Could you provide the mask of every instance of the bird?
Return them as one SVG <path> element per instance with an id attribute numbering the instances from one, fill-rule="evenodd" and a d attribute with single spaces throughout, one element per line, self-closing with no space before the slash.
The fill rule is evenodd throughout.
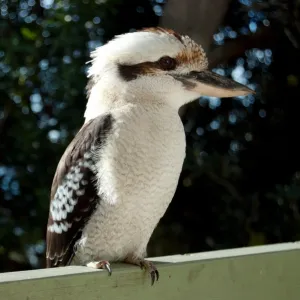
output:
<path id="1" fill-rule="evenodd" d="M 59 162 L 52 182 L 46 240 L 46 267 L 50 268 L 72 265 L 80 265 L 98 269 L 106 269 L 111 276 L 112 271 L 111 263 L 122 262 L 138 266 L 149 274 L 151 284 L 158 280 L 159 272 L 153 262 L 147 260 L 147 246 L 154 230 L 165 213 L 176 191 L 186 152 L 185 132 L 179 113 L 180 107 L 203 96 L 225 98 L 245 95 L 255 93 L 251 89 L 227 77 L 219 75 L 209 70 L 207 56 L 203 48 L 188 36 L 179 34 L 171 29 L 159 27 L 152 27 L 117 35 L 105 44 L 91 52 L 87 77 L 87 100 L 82 126 L 66 149 Z"/>

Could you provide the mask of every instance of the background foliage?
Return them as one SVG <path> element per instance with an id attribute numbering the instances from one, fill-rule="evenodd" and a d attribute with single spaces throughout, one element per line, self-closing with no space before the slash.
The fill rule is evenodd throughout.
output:
<path id="1" fill-rule="evenodd" d="M 149 256 L 202 251 L 297 240 L 300 234 L 300 174 L 298 136 L 299 128 L 298 113 L 300 66 L 299 47 L 299 1 L 268 1 L 232 0 L 223 21 L 214 37 L 214 43 L 210 50 L 212 65 L 217 73 L 229 75 L 236 80 L 256 89 L 257 95 L 223 100 L 204 97 L 186 107 L 182 117 L 187 134 L 187 156 L 175 197 L 166 214 L 155 231 L 149 246 Z M 19 0 L 1 0 L 0 47 L 0 271 L 8 271 L 44 267 L 44 241 L 49 201 L 49 191 L 57 163 L 66 146 L 82 124 L 85 105 L 86 63 L 92 50 L 117 34 L 145 27 L 159 25 L 165 6 L 164 0 L 106 0 Z"/>

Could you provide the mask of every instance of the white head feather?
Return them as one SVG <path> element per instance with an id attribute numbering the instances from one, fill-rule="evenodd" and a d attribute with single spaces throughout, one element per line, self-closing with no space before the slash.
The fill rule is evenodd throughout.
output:
<path id="1" fill-rule="evenodd" d="M 158 30 L 143 31 L 128 33 L 117 36 L 106 44 L 98 48 L 91 54 L 92 60 L 92 64 L 88 72 L 88 77 L 92 79 L 92 87 L 90 87 L 90 92 L 85 118 L 90 119 L 96 116 L 100 113 L 110 108 L 111 104 L 121 101 L 138 101 L 155 101 L 169 101 L 170 105 L 176 109 L 185 103 L 194 99 L 198 96 L 196 94 L 185 96 L 181 93 L 192 93 L 182 88 L 182 84 L 164 72 L 158 72 L 156 74 L 141 76 L 134 80 L 127 82 L 121 77 L 118 71 L 118 65 L 134 65 L 146 62 L 155 62 L 165 55 L 174 58 L 183 53 L 190 51 L 191 53 L 197 51 L 202 55 L 201 60 L 192 60 L 188 63 L 184 65 L 180 65 L 178 69 L 169 73 L 187 73 L 190 71 L 204 69 L 207 67 L 207 61 L 202 48 L 192 41 L 189 37 L 185 36 L 180 37 L 182 41 L 171 31 L 167 30 L 157 29 Z"/>
<path id="2" fill-rule="evenodd" d="M 92 64 L 88 72 L 90 80 L 89 89 L 89 97 L 85 114 L 86 121 L 104 112 L 128 102 L 134 102 L 142 105 L 146 102 L 156 103 L 167 105 L 172 109 L 178 110 L 183 105 L 197 98 L 203 94 L 225 97 L 249 93 L 246 89 L 225 78 L 216 78 L 216 74 L 206 71 L 208 63 L 204 50 L 187 36 L 181 36 L 171 30 L 159 28 L 150 28 L 143 31 L 128 33 L 117 36 L 111 41 L 92 52 Z M 163 57 L 169 57 L 176 60 L 176 67 L 169 70 L 158 67 L 157 62 Z M 140 73 L 129 80 L 119 71 L 122 66 L 129 67 L 132 71 L 136 65 L 140 69 Z M 200 74 L 201 80 L 197 82 L 195 75 Z M 187 77 L 188 73 L 192 75 Z"/>

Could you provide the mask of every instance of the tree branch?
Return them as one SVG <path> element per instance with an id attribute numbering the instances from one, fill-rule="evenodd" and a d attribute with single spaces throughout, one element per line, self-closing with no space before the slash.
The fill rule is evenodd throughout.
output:
<path id="1" fill-rule="evenodd" d="M 164 10 L 164 14 L 160 21 L 162 27 L 169 27 L 182 34 L 187 34 L 198 43 L 207 51 L 208 51 L 212 43 L 213 34 L 215 33 L 222 22 L 227 11 L 231 0 L 169 0 L 165 5 Z"/>

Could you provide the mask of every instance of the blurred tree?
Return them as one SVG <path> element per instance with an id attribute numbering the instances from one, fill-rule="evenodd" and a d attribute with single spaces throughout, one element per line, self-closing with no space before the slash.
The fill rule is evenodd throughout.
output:
<path id="1" fill-rule="evenodd" d="M 298 142 L 295 138 L 299 128 L 297 121 L 297 103 L 299 72 L 297 68 L 299 61 L 299 1 L 238 1 L 222 2 L 201 0 L 206 13 L 201 13 L 201 21 L 202 27 L 198 27 L 199 36 L 192 25 L 197 19 L 197 4 L 192 0 L 183 2 L 169 1 L 165 8 L 166 13 L 161 22 L 165 26 L 181 28 L 203 43 L 209 51 L 210 66 L 215 68 L 216 72 L 227 75 L 245 84 L 255 87 L 257 95 L 223 100 L 203 97 L 199 102 L 187 105 L 183 111 L 187 134 L 187 157 L 180 183 L 173 201 L 150 243 L 151 255 L 156 255 L 161 253 L 187 252 L 280 242 L 299 239 L 299 178 Z M 227 14 L 223 20 L 214 16 L 211 25 L 209 16 L 219 12 L 228 8 Z M 171 14 L 192 11 L 186 14 L 182 25 Z M 210 45 L 210 36 L 211 28 L 218 25 L 220 29 L 213 35 L 214 45 Z M 162 241 L 158 246 L 157 240 Z"/>
<path id="2" fill-rule="evenodd" d="M 82 115 L 85 107 L 86 63 L 92 50 L 117 34 L 129 31 L 136 27 L 153 26 L 157 24 L 159 17 L 153 10 L 154 3 L 147 1 L 133 1 L 129 4 L 119 0 L 101 1 L 56 1 L 46 0 L 42 1 L 28 0 L 15 1 L 3 0 L 0 7 L 1 16 L 0 73 L 0 192 L 0 270 L 15 270 L 44 265 L 44 241 L 49 203 L 49 190 L 57 163 L 65 148 L 83 122 Z"/>
<path id="3" fill-rule="evenodd" d="M 300 164 L 298 159 L 299 147 L 297 141 L 299 126 L 297 120 L 297 102 L 299 95 L 299 1 L 254 1 L 246 0 L 218 1 L 181 1 L 169 0 L 165 7 L 166 13 L 163 19 L 164 0 L 137 0 L 133 1 L 117 0 L 40 0 L 2 0 L 0 4 L 0 79 L 0 271 L 8 271 L 42 267 L 44 263 L 44 240 L 48 211 L 50 186 L 57 163 L 67 144 L 82 124 L 82 115 L 85 107 L 86 63 L 92 50 L 117 34 L 149 26 L 155 26 L 160 22 L 202 42 L 209 53 L 211 65 L 218 73 L 227 75 L 256 89 L 257 95 L 223 100 L 205 97 L 185 107 L 183 118 L 187 134 L 187 157 L 177 191 L 173 201 L 153 236 L 149 246 L 149 255 L 162 255 L 297 240 L 300 232 L 299 199 Z"/>
<path id="4" fill-rule="evenodd" d="M 208 51 L 213 41 L 213 34 L 217 31 L 225 16 L 231 0 L 189 0 L 185 1 L 175 0 L 171 0 L 166 3 L 164 10 L 164 13 L 160 21 L 161 25 L 183 33 L 188 35 L 197 42 L 201 44 L 205 51 Z"/>

